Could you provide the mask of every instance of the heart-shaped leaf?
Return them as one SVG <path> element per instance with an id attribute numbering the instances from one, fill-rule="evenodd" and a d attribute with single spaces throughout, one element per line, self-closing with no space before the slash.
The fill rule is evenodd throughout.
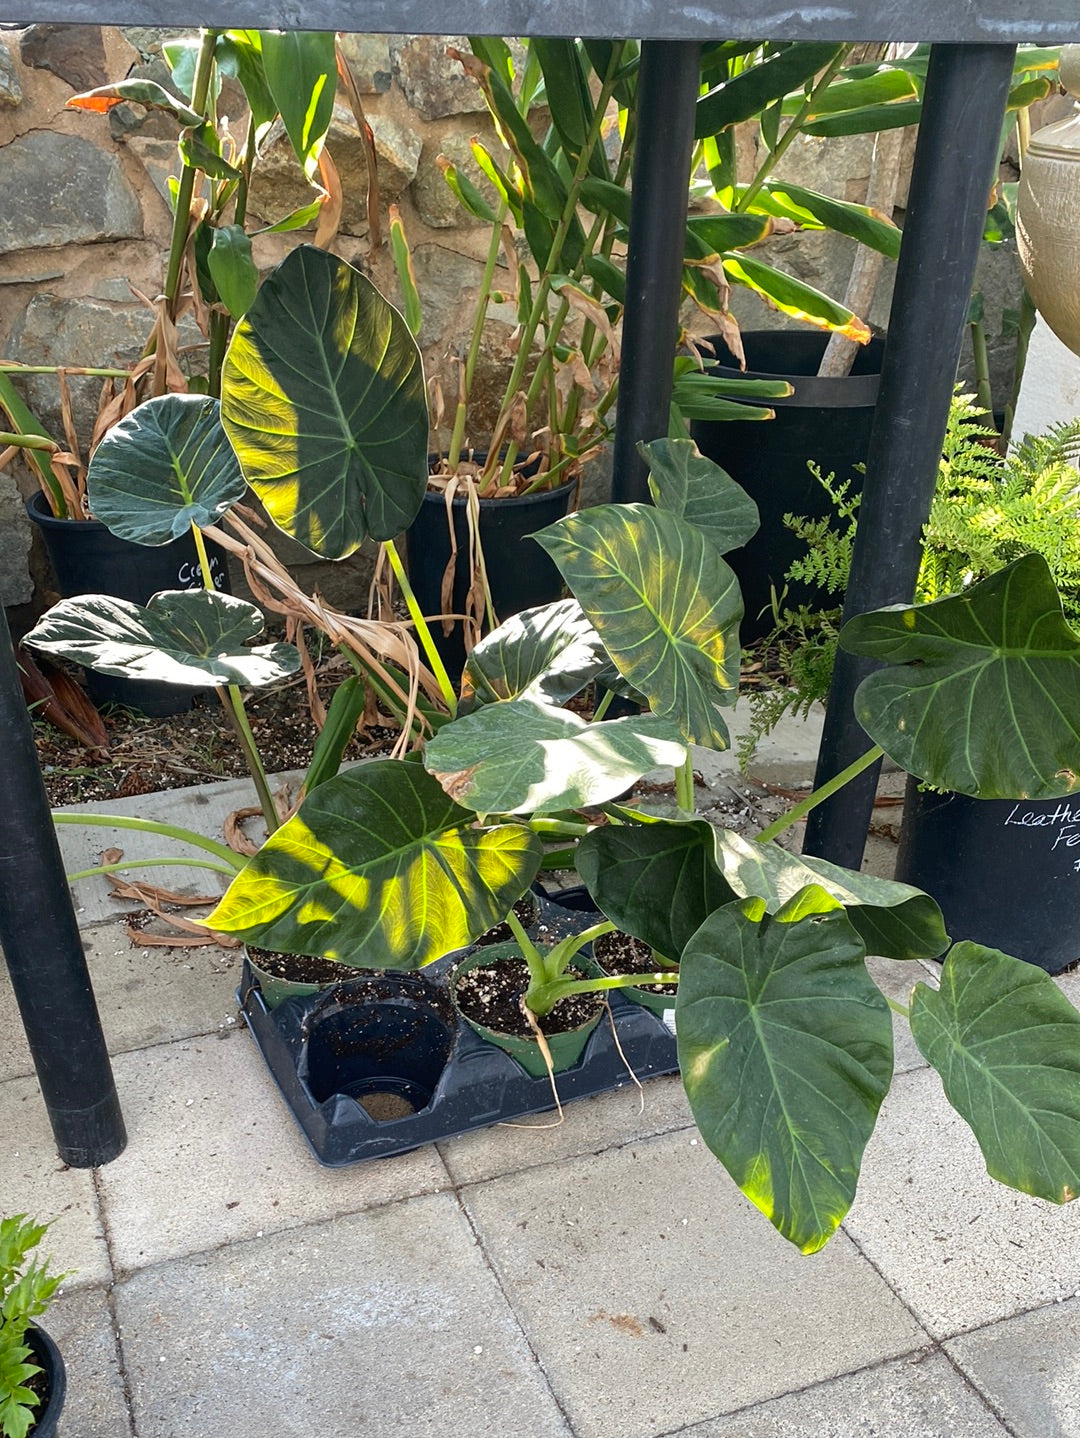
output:
<path id="1" fill-rule="evenodd" d="M 771 917 L 762 900 L 746 899 L 715 911 L 683 952 L 676 1008 L 679 1063 L 694 1117 L 703 1138 L 747 1196 L 788 1239 L 808 1254 L 823 1247 L 853 1202 L 862 1156 L 893 1073 L 892 1025 L 886 1000 L 866 972 L 864 946 L 841 909 L 822 889 L 813 887 L 801 891 Z"/>
<path id="2" fill-rule="evenodd" d="M 221 425 L 218 401 L 196 394 L 169 394 L 147 400 L 115 424 L 102 439 L 87 470 L 87 493 L 92 514 L 120 538 L 149 546 L 165 544 L 187 532 L 193 524 L 203 528 L 215 523 L 245 492 L 245 483 L 235 454 Z"/>
<path id="3" fill-rule="evenodd" d="M 321 557 L 340 559 L 355 551 L 366 537 L 388 541 L 408 526 L 420 508 L 427 481 L 427 405 L 420 353 L 404 319 L 363 275 L 328 252 L 305 245 L 292 252 L 265 282 L 235 331 L 224 363 L 221 417 L 245 475 L 278 526 Z"/>
<path id="4" fill-rule="evenodd" d="M 541 841 L 520 823 L 477 829 L 473 813 L 458 807 L 418 764 L 377 760 L 327 780 L 305 799 L 296 815 L 270 837 L 233 883 L 206 922 L 211 929 L 236 934 L 274 950 L 324 956 L 360 967 L 415 969 L 470 941 L 503 917 L 536 876 L 542 854 Z"/>
<path id="5" fill-rule="evenodd" d="M 1041 555 L 1029 554 L 957 595 L 920 606 L 890 608 L 858 616 L 841 630 L 840 642 L 846 649 L 890 664 L 864 680 L 855 695 L 855 713 L 868 734 L 903 768 L 937 787 L 981 798 L 1054 798 L 1080 789 L 1080 639 L 1066 623 L 1047 562 Z"/>
<path id="6" fill-rule="evenodd" d="M 558 705 L 574 697 L 611 664 L 597 632 L 573 598 L 522 611 L 507 620 L 475 646 L 466 660 L 462 684 L 461 715 L 486 703 L 527 698 Z"/>
<path id="7" fill-rule="evenodd" d="M 1044 970 L 1000 952 L 966 940 L 954 946 L 943 967 L 939 992 L 920 984 L 915 987 L 910 1022 L 919 1050 L 941 1075 L 947 1099 L 974 1131 L 991 1177 L 1013 1188 L 1059 1204 L 1072 1200 L 1080 1190 L 1080 1016 Z"/>
<path id="8" fill-rule="evenodd" d="M 620 928 L 649 944 L 655 951 L 677 960 L 708 915 L 738 897 L 715 864 L 712 826 L 702 819 L 688 822 L 662 822 L 598 826 L 578 842 L 574 865 L 598 908 Z"/>
<path id="9" fill-rule="evenodd" d="M 605 803 L 654 768 L 682 764 L 687 752 L 675 724 L 653 715 L 635 715 L 591 725 L 567 710 L 522 699 L 486 706 L 443 727 L 425 746 L 424 764 L 454 799 L 481 813 L 538 813 L 578 808 Z"/>
<path id="10" fill-rule="evenodd" d="M 673 514 L 642 504 L 603 505 L 575 513 L 534 536 L 554 559 L 623 677 L 646 697 L 654 714 L 674 719 L 686 739 L 719 750 L 729 746 L 729 734 L 718 709 L 736 702 L 739 672 L 738 624 L 743 611 L 738 583 L 729 567 L 699 530 Z"/>
<path id="11" fill-rule="evenodd" d="M 107 596 L 89 595 L 66 599 L 53 606 L 26 637 L 27 644 L 106 674 L 194 687 L 237 684 L 258 687 L 284 679 L 300 669 L 300 656 L 294 645 L 278 643 L 250 649 L 249 641 L 264 633 L 263 615 L 254 605 L 230 595 L 197 589 L 156 593 L 145 607 Z"/>
<path id="12" fill-rule="evenodd" d="M 848 870 L 819 859 L 793 855 L 773 843 L 759 844 L 700 819 L 656 819 L 649 822 L 595 830 L 579 842 L 577 864 L 580 874 L 602 911 L 620 927 L 676 958 L 682 945 L 711 912 L 734 897 L 762 898 L 773 913 L 809 884 L 819 886 L 846 909 L 849 919 L 872 954 L 904 960 L 938 957 L 949 944 L 938 903 L 915 887 Z M 655 894 L 671 894 L 664 914 L 656 912 Z"/>
<path id="13" fill-rule="evenodd" d="M 760 522 L 756 504 L 743 488 L 712 460 L 703 456 L 691 440 L 664 439 L 638 446 L 650 469 L 649 485 L 655 505 L 697 526 L 721 554 L 742 546 L 757 532 Z"/>

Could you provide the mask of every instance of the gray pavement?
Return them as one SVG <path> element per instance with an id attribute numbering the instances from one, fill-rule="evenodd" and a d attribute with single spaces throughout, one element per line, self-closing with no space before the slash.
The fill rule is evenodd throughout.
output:
<path id="1" fill-rule="evenodd" d="M 398 1157 L 331 1171 L 312 1160 L 251 1039 L 235 1019 L 236 950 L 132 947 L 97 878 L 77 886 L 87 949 L 130 1138 L 125 1154 L 98 1172 L 65 1169 L 57 1158 L 5 976 L 0 982 L 0 1120 L 10 1137 L 0 1160 L 0 1210 L 56 1219 L 47 1241 L 58 1266 L 73 1271 L 46 1324 L 61 1343 L 71 1377 L 64 1438 L 557 1438 L 1080 1438 L 1080 1213 L 1009 1193 L 988 1180 L 976 1147 L 908 1037 L 898 1030 L 897 1077 L 868 1153 L 859 1195 L 842 1231 L 821 1254 L 802 1258 L 749 1206 L 699 1141 L 677 1079 L 660 1079 L 566 1106 L 564 1121 L 495 1127 Z M 248 793 L 238 783 L 166 796 L 173 819 L 211 833 Z M 781 734 L 770 774 L 798 783 L 817 739 Z M 131 838 L 67 829 L 62 836 L 69 865 L 80 866 L 107 842 L 136 854 Z M 875 978 L 899 995 L 929 972 L 874 959 Z M 118 804 L 119 813 L 164 803 L 161 795 Z M 180 882 L 202 887 L 215 876 L 193 869 Z M 872 862 L 884 871 L 891 855 L 886 837 Z M 1063 981 L 1076 1002 L 1080 978 Z M 165 869 L 153 881 L 177 886 Z"/>

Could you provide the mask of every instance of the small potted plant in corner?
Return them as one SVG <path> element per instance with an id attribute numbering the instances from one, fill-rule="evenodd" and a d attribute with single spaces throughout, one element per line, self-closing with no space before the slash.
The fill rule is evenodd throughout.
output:
<path id="1" fill-rule="evenodd" d="M 36 1224 L 23 1213 L 0 1219 L 0 1342 L 0 1435 L 4 1438 L 51 1438 L 58 1432 L 66 1391 L 66 1375 L 63 1360 L 54 1342 L 36 1322 L 46 1311 L 65 1275 L 50 1274 L 47 1262 L 31 1256 L 47 1231 L 47 1225 Z"/>

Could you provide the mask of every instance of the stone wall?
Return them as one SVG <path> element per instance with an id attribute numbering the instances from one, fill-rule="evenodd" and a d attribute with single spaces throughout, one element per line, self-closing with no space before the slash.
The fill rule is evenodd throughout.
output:
<path id="1" fill-rule="evenodd" d="M 0 356 L 30 364 L 125 365 L 137 358 L 150 328 L 146 299 L 161 290 L 170 232 L 166 179 L 177 171 L 175 126 L 162 115 L 122 105 L 106 116 L 65 110 L 70 95 L 129 75 L 169 81 L 160 53 L 162 31 L 45 25 L 0 30 Z M 442 177 L 437 158 L 445 154 L 485 187 L 468 146 L 473 134 L 490 139 L 493 132 L 478 87 L 445 52 L 464 37 L 353 35 L 344 43 L 375 139 L 382 204 L 399 206 L 411 244 L 424 315 L 420 338 L 428 374 L 441 374 L 452 394 L 451 357 L 463 349 L 488 232 L 461 209 Z M 366 209 L 366 163 L 353 112 L 339 103 L 327 143 L 344 181 L 344 209 L 335 251 L 364 268 L 393 297 L 397 286 L 386 248 L 371 260 Z M 0 474 L 0 598 L 8 605 L 26 604 L 42 574 L 16 487 L 27 495 L 34 483 L 18 461 Z M 799 140 L 784 159 L 790 176 L 844 198 L 863 199 L 872 143 L 867 136 L 841 141 Z M 799 234 L 775 239 L 769 258 L 830 293 L 843 294 L 854 246 L 834 236 Z M 309 197 L 283 133 L 266 145 L 251 199 L 250 216 L 271 223 Z M 478 383 L 477 419 L 483 424 L 510 355 L 514 317 L 496 308 L 489 323 Z M 336 603 L 360 604 L 363 592 L 358 565 L 309 567 L 305 583 L 319 582 Z M 26 399 L 59 439 L 62 435 L 59 394 L 54 376 L 25 380 Z M 1002 305 L 1015 303 L 1015 268 L 1008 258 L 988 308 L 990 331 L 997 334 Z M 783 322 L 753 296 L 737 291 L 733 302 L 740 321 L 749 328 Z M 96 402 L 98 380 L 72 379 L 71 389 L 84 442 Z M 299 238 L 294 235 L 257 238 L 254 253 L 260 268 L 274 265 Z M 885 274 L 870 319 L 882 325 L 887 321 L 891 275 Z M 199 334 L 190 323 L 184 333 L 190 364 L 199 366 Z M 225 90 L 219 111 L 237 114 L 241 102 Z M 294 545 L 283 553 L 298 563 L 306 556 Z"/>

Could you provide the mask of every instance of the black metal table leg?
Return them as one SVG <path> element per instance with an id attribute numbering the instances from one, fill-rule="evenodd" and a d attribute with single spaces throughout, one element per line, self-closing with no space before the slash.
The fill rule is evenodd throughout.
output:
<path id="1" fill-rule="evenodd" d="M 126 1134 L 80 936 L 35 749 L 31 722 L 23 699 L 6 619 L 0 606 L 0 843 L 0 939 L 60 1157 L 67 1165 L 83 1168 L 105 1164 L 123 1151 Z"/>
<path id="2" fill-rule="evenodd" d="M 637 137 L 635 150 L 618 405 L 613 451 L 612 498 L 619 502 L 648 500 L 647 469 L 637 450 L 638 443 L 667 435 L 685 239 L 686 209 L 701 49 L 697 42 L 645 41 L 642 45 L 638 92 Z"/>
<path id="3" fill-rule="evenodd" d="M 904 232 L 896 275 L 887 342 L 844 613 L 845 617 L 912 599 L 921 555 L 921 533 L 933 496 L 1014 59 L 1012 45 L 947 45 L 932 47 Z M 879 769 L 874 766 L 810 814 L 803 851 L 855 869 L 861 864 Z M 868 749 L 871 743 L 853 715 L 854 692 L 872 664 L 840 651 L 835 668 L 815 781 L 818 786 L 842 771 Z"/>

